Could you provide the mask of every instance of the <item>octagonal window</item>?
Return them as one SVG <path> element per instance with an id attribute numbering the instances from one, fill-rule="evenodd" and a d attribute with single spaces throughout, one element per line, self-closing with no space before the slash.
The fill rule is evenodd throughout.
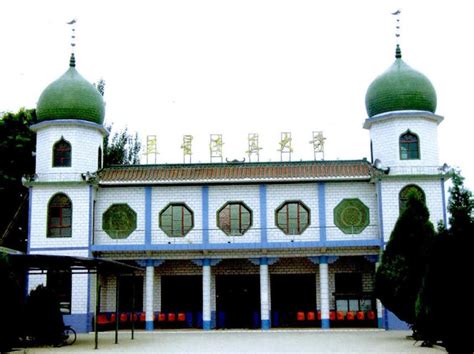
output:
<path id="1" fill-rule="evenodd" d="M 183 237 L 193 228 L 194 224 L 193 215 L 193 211 L 187 206 L 183 203 L 174 203 L 168 205 L 160 212 L 159 219 L 159 226 L 168 236 L 173 237 Z"/>
<path id="2" fill-rule="evenodd" d="M 358 234 L 362 232 L 369 224 L 370 220 L 370 216 L 369 209 L 363 202 L 358 199 L 343 199 L 334 209 L 334 223 L 340 230 L 346 234 Z"/>
<path id="3" fill-rule="evenodd" d="M 288 235 L 299 235 L 303 233 L 310 224 L 310 210 L 305 204 L 300 201 L 286 201 L 276 209 L 276 224 L 278 228 Z"/>
<path id="4" fill-rule="evenodd" d="M 217 213 L 217 225 L 226 235 L 231 236 L 240 236 L 244 234 L 251 227 L 252 223 L 252 210 L 242 202 L 227 202 L 224 206 L 219 209 Z"/>
<path id="5" fill-rule="evenodd" d="M 104 212 L 102 220 L 102 227 L 105 232 L 113 239 L 124 239 L 128 237 L 132 232 L 136 230 L 137 226 L 137 215 L 135 211 L 127 204 L 113 204 Z"/>

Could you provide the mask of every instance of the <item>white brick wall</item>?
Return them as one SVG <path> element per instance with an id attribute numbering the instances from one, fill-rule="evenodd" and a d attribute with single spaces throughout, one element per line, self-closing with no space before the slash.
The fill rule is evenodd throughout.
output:
<path id="1" fill-rule="evenodd" d="M 99 245 L 139 244 L 145 244 L 145 189 L 142 187 L 131 187 L 119 188 L 103 188 L 98 190 L 95 211 L 94 244 Z M 106 233 L 102 230 L 102 222 L 103 214 L 108 208 L 114 204 L 121 204 L 123 203 L 127 204 L 137 213 L 137 229 L 124 239 L 113 239 Z"/>
<path id="2" fill-rule="evenodd" d="M 40 181 L 77 180 L 81 180 L 80 174 L 88 171 L 93 172 L 97 171 L 98 167 L 98 148 L 102 147 L 103 139 L 102 134 L 98 128 L 91 127 L 78 124 L 51 124 L 46 127 L 40 129 L 37 133 L 36 166 L 36 171 Z M 71 144 L 71 167 L 52 167 L 52 149 L 54 144 L 62 138 L 62 137 Z"/>
<path id="3" fill-rule="evenodd" d="M 330 183 L 326 184 L 326 211 L 327 233 L 327 240 L 337 241 L 346 240 L 358 240 L 377 239 L 379 234 L 378 227 L 378 221 L 377 202 L 375 185 L 367 182 L 354 182 L 350 183 Z M 370 218 L 370 224 L 359 234 L 345 234 L 334 224 L 334 208 L 344 199 L 352 199 L 357 198 L 369 208 Z"/>
<path id="4" fill-rule="evenodd" d="M 318 203 L 318 186 L 315 182 L 310 184 L 273 185 L 267 185 L 267 216 L 268 238 L 269 242 L 314 241 L 319 241 L 320 237 Z M 293 201 L 295 200 L 303 202 L 310 210 L 310 226 L 300 235 L 287 235 L 276 226 L 276 221 L 275 212 L 278 207 L 286 201 Z"/>
<path id="5" fill-rule="evenodd" d="M 152 220 L 151 224 L 152 232 L 152 244 L 196 244 L 202 242 L 202 198 L 201 187 L 185 186 L 187 187 L 154 187 L 152 191 Z M 159 228 L 159 214 L 169 203 L 184 203 L 193 211 L 194 221 L 194 228 L 184 237 L 169 237 Z"/>
<path id="6" fill-rule="evenodd" d="M 85 185 L 45 185 L 33 187 L 32 199 L 30 248 L 59 247 L 88 247 L 89 241 L 89 186 Z M 51 198 L 58 193 L 64 193 L 69 197 L 72 203 L 72 237 L 47 238 L 47 226 L 48 204 Z"/>
<path id="7" fill-rule="evenodd" d="M 395 118 L 386 120 L 379 122 L 374 122 L 370 130 L 370 134 L 372 142 L 374 160 L 379 158 L 383 165 L 392 167 L 397 166 L 439 166 L 437 123 L 430 120 L 425 119 L 411 115 L 407 116 L 403 116 L 403 114 L 399 114 Z M 419 137 L 420 147 L 420 160 L 400 160 L 399 149 L 399 137 L 409 129 Z"/>

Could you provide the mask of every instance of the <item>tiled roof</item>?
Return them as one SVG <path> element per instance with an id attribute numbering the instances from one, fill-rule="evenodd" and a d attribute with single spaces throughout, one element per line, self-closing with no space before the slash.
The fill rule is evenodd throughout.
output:
<path id="1" fill-rule="evenodd" d="M 214 183 L 237 183 L 307 181 L 330 180 L 369 180 L 373 174 L 379 172 L 368 161 L 364 160 L 340 161 L 309 161 L 291 162 L 239 163 L 178 164 L 117 166 L 105 168 L 98 173 L 100 185 L 135 184 L 191 184 Z"/>

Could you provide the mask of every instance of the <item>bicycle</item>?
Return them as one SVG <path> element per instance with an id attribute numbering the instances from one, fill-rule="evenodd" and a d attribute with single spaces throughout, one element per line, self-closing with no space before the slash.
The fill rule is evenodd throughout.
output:
<path id="1" fill-rule="evenodd" d="M 67 345 L 71 345 L 75 343 L 77 338 L 77 335 L 75 330 L 70 326 L 64 326 L 64 328 L 62 338 L 62 346 Z"/>

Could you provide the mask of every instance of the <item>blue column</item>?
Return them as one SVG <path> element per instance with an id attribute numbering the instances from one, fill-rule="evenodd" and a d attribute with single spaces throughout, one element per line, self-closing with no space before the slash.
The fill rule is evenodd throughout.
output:
<path id="1" fill-rule="evenodd" d="M 325 182 L 319 182 L 318 185 L 318 213 L 319 217 L 320 237 L 320 241 L 322 246 L 324 246 L 326 242 L 327 236 L 326 210 L 326 201 Z"/>
<path id="2" fill-rule="evenodd" d="M 145 244 L 146 246 L 150 246 L 152 242 L 151 241 L 152 211 L 152 187 L 150 186 L 146 186 L 145 189 Z"/>
<path id="3" fill-rule="evenodd" d="M 385 239 L 384 239 L 384 235 L 383 214 L 382 192 L 382 190 L 381 181 L 380 179 L 376 182 L 377 194 L 378 214 L 379 231 L 380 237 L 380 242 L 381 248 L 383 251 Z"/>
<path id="4" fill-rule="evenodd" d="M 442 205 L 443 217 L 443 221 L 446 228 L 447 226 L 447 222 L 446 205 L 445 186 L 445 180 L 443 176 L 440 181 L 441 187 Z"/>
<path id="5" fill-rule="evenodd" d="M 266 185 L 262 183 L 259 187 L 260 213 L 260 225 L 261 243 L 265 245 L 268 241 L 267 219 L 267 200 Z"/>
<path id="6" fill-rule="evenodd" d="M 209 244 L 209 189 L 207 185 L 203 186 L 202 187 L 202 241 L 203 245 L 205 245 Z"/>

